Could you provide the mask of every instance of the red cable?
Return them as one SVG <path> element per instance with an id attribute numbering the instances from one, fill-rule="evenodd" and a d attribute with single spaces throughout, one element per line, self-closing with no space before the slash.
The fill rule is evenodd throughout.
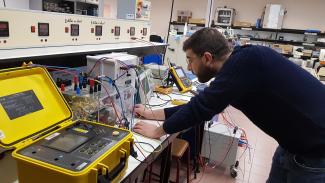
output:
<path id="1" fill-rule="evenodd" d="M 146 157 L 139 147 L 135 144 L 137 143 L 134 143 L 134 144 L 139 150 L 142 155 L 143 155 L 145 161 Z"/>
<path id="2" fill-rule="evenodd" d="M 114 105 L 112 98 L 109 96 L 109 93 L 106 87 L 102 84 L 102 86 L 110 99 L 110 101 L 114 110 L 119 121 L 121 121 L 121 120 L 116 109 L 115 103 Z"/>

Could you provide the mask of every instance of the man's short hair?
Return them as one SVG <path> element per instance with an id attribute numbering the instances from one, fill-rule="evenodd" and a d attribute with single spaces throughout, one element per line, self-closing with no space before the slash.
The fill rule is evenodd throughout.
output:
<path id="1" fill-rule="evenodd" d="M 196 55 L 201 56 L 206 52 L 208 52 L 212 54 L 214 59 L 219 59 L 231 52 L 228 41 L 226 39 L 217 29 L 209 28 L 204 28 L 197 31 L 189 38 L 184 42 L 183 46 L 183 50 L 185 51 L 189 49 L 193 49 L 192 50 Z"/>

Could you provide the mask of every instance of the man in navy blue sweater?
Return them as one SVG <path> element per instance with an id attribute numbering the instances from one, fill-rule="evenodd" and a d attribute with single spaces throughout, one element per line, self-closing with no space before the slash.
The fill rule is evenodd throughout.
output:
<path id="1" fill-rule="evenodd" d="M 210 120 L 214 115 L 220 113 L 229 105 L 241 110 L 252 122 L 278 142 L 279 146 L 274 155 L 272 166 L 268 181 L 269 183 L 288 182 L 292 183 L 309 182 L 325 182 L 325 88 L 323 84 L 307 72 L 270 48 L 259 46 L 248 46 L 236 47 L 232 52 L 226 40 L 216 29 L 205 28 L 198 31 L 185 41 L 183 47 L 188 60 L 188 67 L 198 78 L 199 82 L 208 82 L 212 77 L 216 78 L 206 89 L 197 96 L 193 97 L 188 104 L 181 106 L 152 111 L 147 110 L 141 105 L 136 106 L 135 112 L 149 119 L 166 120 L 161 128 L 141 121 L 134 126 L 134 131 L 152 138 L 158 138 L 167 133 L 171 134 L 194 126 L 204 121 Z"/>

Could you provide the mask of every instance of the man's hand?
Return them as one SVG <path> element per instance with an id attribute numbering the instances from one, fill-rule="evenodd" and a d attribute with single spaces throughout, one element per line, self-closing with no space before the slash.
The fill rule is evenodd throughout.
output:
<path id="1" fill-rule="evenodd" d="M 140 104 L 136 104 L 134 107 L 134 113 L 135 113 L 137 117 L 142 117 L 146 119 L 152 119 L 152 111 L 149 110 L 151 109 L 146 109 L 144 105 Z"/>
<path id="2" fill-rule="evenodd" d="M 165 120 L 165 116 L 164 109 L 159 109 L 153 110 L 145 108 L 145 106 L 141 104 L 136 104 L 134 107 L 134 112 L 137 117 L 142 117 L 146 119 L 159 120 Z"/>
<path id="3" fill-rule="evenodd" d="M 158 139 L 162 136 L 166 134 L 163 129 L 162 127 L 157 127 L 156 125 L 147 123 L 142 121 L 139 121 L 139 122 L 135 124 L 133 128 L 134 132 L 138 133 L 144 136 L 151 138 Z"/>

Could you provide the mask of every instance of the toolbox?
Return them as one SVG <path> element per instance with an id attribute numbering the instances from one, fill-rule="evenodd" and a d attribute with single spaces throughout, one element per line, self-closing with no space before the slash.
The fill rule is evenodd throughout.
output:
<path id="1" fill-rule="evenodd" d="M 14 149 L 12 155 L 17 163 L 18 178 L 20 183 L 96 183 L 119 182 L 128 164 L 128 159 L 133 143 L 132 133 L 128 130 L 120 129 L 99 123 L 79 120 L 73 122 L 71 110 L 46 69 L 42 67 L 22 67 L 18 68 L 0 70 L 0 147 L 8 150 Z"/>

